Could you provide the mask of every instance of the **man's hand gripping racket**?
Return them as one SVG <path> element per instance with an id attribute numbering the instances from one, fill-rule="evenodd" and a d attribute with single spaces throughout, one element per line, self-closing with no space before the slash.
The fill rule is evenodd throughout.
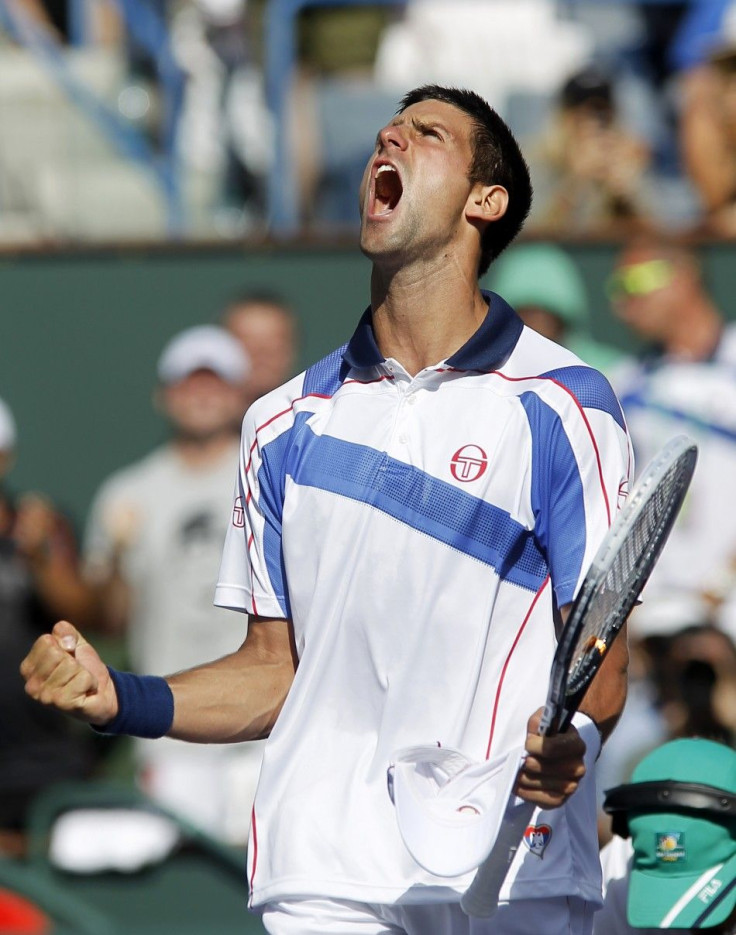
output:
<path id="1" fill-rule="evenodd" d="M 583 581 L 561 634 L 551 669 L 548 696 L 539 729 L 539 734 L 546 735 L 565 731 L 616 636 L 629 615 L 659 556 L 682 505 L 692 477 L 697 457 L 697 448 L 691 440 L 681 435 L 672 439 L 643 471 L 623 508 L 608 531 Z M 462 909 L 470 916 L 487 917 L 495 911 L 505 877 L 535 808 L 532 803 L 525 802 L 509 810 L 490 854 L 479 868 L 473 881 L 461 900 Z"/>

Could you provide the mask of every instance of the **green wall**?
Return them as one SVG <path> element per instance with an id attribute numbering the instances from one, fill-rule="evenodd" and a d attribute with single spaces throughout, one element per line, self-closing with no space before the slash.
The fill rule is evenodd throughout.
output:
<path id="1" fill-rule="evenodd" d="M 370 267 L 353 243 L 331 247 L 311 246 L 105 250 L 89 252 L 17 253 L 0 256 L 0 394 L 15 412 L 19 429 L 19 457 L 9 480 L 14 490 L 38 489 L 49 493 L 81 525 L 93 491 L 109 472 L 136 459 L 165 437 L 165 429 L 151 405 L 156 360 L 165 341 L 180 328 L 215 319 L 232 294 L 255 287 L 279 291 L 294 305 L 301 319 L 303 340 L 300 364 L 305 366 L 347 339 L 368 300 Z M 567 245 L 579 261 L 590 291 L 595 335 L 627 349 L 632 346 L 624 328 L 610 319 L 602 285 L 617 249 L 615 244 Z M 729 317 L 735 317 L 732 298 L 736 287 L 736 244 L 704 244 L 699 247 L 712 290 Z"/>

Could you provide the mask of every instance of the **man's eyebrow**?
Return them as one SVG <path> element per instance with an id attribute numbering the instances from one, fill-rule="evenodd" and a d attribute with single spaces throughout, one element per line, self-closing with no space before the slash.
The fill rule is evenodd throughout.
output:
<path id="1" fill-rule="evenodd" d="M 425 129 L 435 129 L 440 130 L 449 135 L 452 135 L 447 125 L 443 123 L 441 119 L 430 117 L 423 118 L 414 116 L 411 120 L 413 126 L 418 130 Z"/>
<path id="2" fill-rule="evenodd" d="M 432 117 L 424 118 L 412 116 L 410 122 L 413 128 L 417 130 L 432 129 L 440 130 L 449 136 L 453 136 L 452 132 L 448 127 L 441 119 Z M 405 117 L 401 114 L 397 114 L 387 126 L 390 127 L 396 127 L 400 126 L 406 122 Z M 382 131 L 380 129 L 376 135 L 376 145 L 380 144 L 380 135 Z"/>

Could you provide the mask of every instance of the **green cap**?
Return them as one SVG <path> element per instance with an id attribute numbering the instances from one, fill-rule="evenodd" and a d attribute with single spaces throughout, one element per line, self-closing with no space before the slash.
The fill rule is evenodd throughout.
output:
<path id="1" fill-rule="evenodd" d="M 539 243 L 518 246 L 507 251 L 495 262 L 491 272 L 490 288 L 501 295 L 512 307 L 519 309 L 529 306 L 539 307 L 547 310 L 561 319 L 570 327 L 586 329 L 588 321 L 587 297 L 583 279 L 573 259 L 561 248 L 553 244 Z"/>
<path id="2" fill-rule="evenodd" d="M 634 927 L 691 929 L 713 927 L 727 919 L 736 905 L 736 818 L 696 809 L 669 807 L 663 802 L 662 810 L 631 810 L 628 823 L 634 850 L 628 897 L 628 921 Z M 717 792 L 736 793 L 736 752 L 727 746 L 703 739 L 681 739 L 664 744 L 642 760 L 634 771 L 631 784 L 668 781 L 706 785 Z"/>

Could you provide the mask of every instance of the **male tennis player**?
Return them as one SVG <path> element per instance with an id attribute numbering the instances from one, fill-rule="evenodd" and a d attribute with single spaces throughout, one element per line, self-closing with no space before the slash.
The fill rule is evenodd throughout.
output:
<path id="1" fill-rule="evenodd" d="M 407 94 L 395 118 L 380 131 L 361 186 L 361 248 L 372 261 L 371 302 L 349 343 L 251 407 L 245 419 L 240 468 L 216 602 L 249 614 L 248 636 L 240 650 L 224 659 L 162 680 L 109 671 L 71 623 L 63 622 L 35 645 L 22 667 L 29 694 L 106 730 L 213 743 L 269 735 L 254 812 L 249 860 L 252 905 L 262 907 L 265 928 L 275 935 L 342 933 L 433 935 L 589 932 L 600 892 L 594 793 L 585 769 L 595 758 L 600 740 L 614 725 L 625 696 L 626 643 L 617 640 L 586 698 L 580 730 L 545 739 L 535 735 L 555 644 L 555 616 L 568 605 L 631 477 L 630 447 L 618 403 L 604 378 L 566 350 L 530 331 L 500 297 L 479 291 L 478 276 L 519 231 L 530 206 L 528 169 L 513 137 L 496 113 L 474 93 L 431 86 Z M 520 796 L 540 806 L 507 879 L 493 923 L 467 919 L 458 903 L 473 873 L 443 879 L 418 866 L 402 840 L 385 778 L 397 748 L 436 743 L 480 761 L 525 743 L 528 753 L 516 783 Z"/>

